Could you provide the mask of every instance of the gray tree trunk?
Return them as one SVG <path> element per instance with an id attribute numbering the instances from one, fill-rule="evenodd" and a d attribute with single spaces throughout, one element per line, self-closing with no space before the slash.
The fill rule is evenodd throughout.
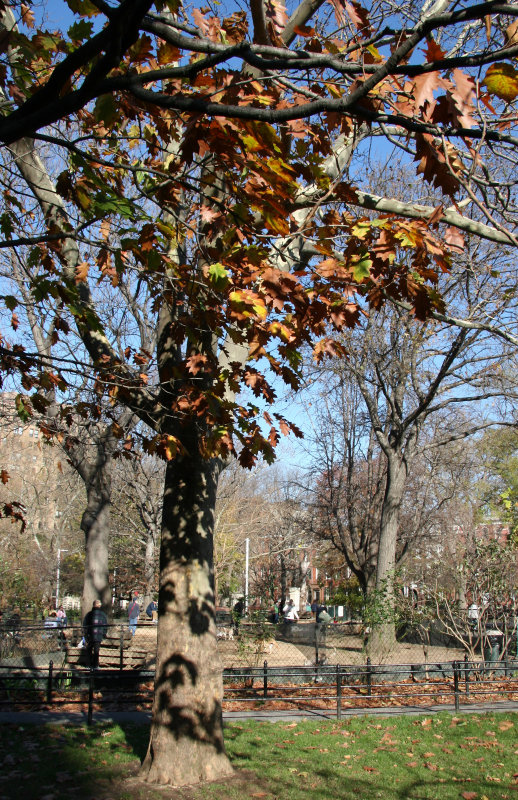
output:
<path id="1" fill-rule="evenodd" d="M 110 530 L 111 490 L 111 450 L 110 453 L 100 453 L 100 457 L 93 463 L 82 465 L 81 475 L 85 484 L 87 495 L 87 504 L 81 520 L 81 528 L 85 536 L 85 558 L 83 590 L 81 608 L 83 617 L 91 608 L 94 600 L 100 599 L 104 610 L 111 615 L 111 589 L 109 583 L 108 554 Z"/>
<path id="2" fill-rule="evenodd" d="M 393 649 L 396 643 L 395 625 L 393 612 L 394 608 L 394 574 L 396 562 L 396 549 L 398 530 L 399 513 L 404 492 L 408 469 L 408 463 L 397 455 L 391 455 L 388 459 L 386 488 L 382 507 L 375 588 L 378 596 L 380 618 L 380 622 L 373 627 L 372 634 L 369 640 L 369 650 L 371 657 L 382 658 L 384 654 Z"/>
<path id="3" fill-rule="evenodd" d="M 158 647 L 152 724 L 148 751 L 141 769 L 141 777 L 149 782 L 180 786 L 229 776 L 232 769 L 225 753 L 222 724 L 222 674 L 216 646 L 213 570 L 213 534 L 216 493 L 220 465 L 215 461 L 205 461 L 199 453 L 197 438 L 194 433 L 185 444 L 187 452 L 168 463 L 165 478 L 160 560 Z"/>

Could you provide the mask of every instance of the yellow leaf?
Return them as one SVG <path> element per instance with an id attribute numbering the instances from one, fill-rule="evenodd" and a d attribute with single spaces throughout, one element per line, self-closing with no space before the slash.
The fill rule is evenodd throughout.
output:
<path id="1" fill-rule="evenodd" d="M 382 58 L 379 52 L 375 46 L 370 44 L 367 48 L 368 51 L 375 59 L 378 62 L 382 60 Z"/>
<path id="2" fill-rule="evenodd" d="M 509 103 L 516 99 L 518 95 L 518 73 L 512 65 L 508 63 L 500 63 L 498 64 L 492 64 L 488 69 L 485 77 L 482 82 L 487 88 L 490 94 L 496 95 L 499 98 Z"/>

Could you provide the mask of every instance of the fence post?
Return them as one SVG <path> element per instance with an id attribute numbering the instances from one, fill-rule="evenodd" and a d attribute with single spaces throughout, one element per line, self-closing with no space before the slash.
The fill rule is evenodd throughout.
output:
<path id="1" fill-rule="evenodd" d="M 94 679 L 95 672 L 93 667 L 90 667 L 89 680 L 88 703 L 88 710 L 87 723 L 89 727 L 92 723 L 93 709 Z"/>
<path id="2" fill-rule="evenodd" d="M 52 704 L 52 690 L 53 668 L 53 662 L 51 659 L 49 662 L 48 674 L 47 685 L 47 693 L 46 700 L 47 704 Z"/>
<path id="3" fill-rule="evenodd" d="M 371 661 L 370 657 L 367 657 L 366 665 L 367 675 L 367 695 L 371 697 L 372 689 L 372 676 Z"/>
<path id="4" fill-rule="evenodd" d="M 341 719 L 342 713 L 342 708 L 341 704 L 342 696 L 341 673 L 340 669 L 340 665 L 337 664 L 336 669 L 337 696 L 337 719 Z"/>
<path id="5" fill-rule="evenodd" d="M 124 664 L 124 629 L 122 625 L 120 626 L 119 645 L 119 668 L 122 673 Z"/>
<path id="6" fill-rule="evenodd" d="M 470 671 L 468 665 L 468 654 L 466 653 L 464 657 L 464 666 L 465 688 L 465 692 L 468 696 L 470 692 Z"/>
<path id="7" fill-rule="evenodd" d="M 267 660 L 264 660 L 263 667 L 263 697 L 267 699 L 268 687 L 268 667 Z"/>
<path id="8" fill-rule="evenodd" d="M 454 687 L 455 709 L 457 712 L 459 709 L 459 664 L 456 660 L 453 663 Z"/>

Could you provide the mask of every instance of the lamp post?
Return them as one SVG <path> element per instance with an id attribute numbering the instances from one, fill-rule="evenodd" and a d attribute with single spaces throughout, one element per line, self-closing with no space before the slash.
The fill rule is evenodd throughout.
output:
<path id="1" fill-rule="evenodd" d="M 56 597 L 55 606 L 57 610 L 59 606 L 60 579 L 60 560 L 62 552 L 68 552 L 68 549 L 58 548 L 57 553 L 58 556 L 57 561 L 57 565 L 56 588 Z"/>
<path id="2" fill-rule="evenodd" d="M 248 610 L 249 579 L 249 538 L 246 538 L 245 541 L 245 605 L 244 610 L 246 614 Z"/>

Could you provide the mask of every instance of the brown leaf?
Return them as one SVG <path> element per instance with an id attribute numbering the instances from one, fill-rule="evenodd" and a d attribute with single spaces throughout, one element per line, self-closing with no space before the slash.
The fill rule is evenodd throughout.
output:
<path id="1" fill-rule="evenodd" d="M 461 797 L 465 800 L 476 800 L 477 796 L 477 792 L 466 791 L 461 793 Z"/>
<path id="2" fill-rule="evenodd" d="M 489 14 L 484 17 L 484 19 L 486 35 L 488 43 L 490 42 L 491 35 L 492 19 L 491 15 Z"/>
<path id="3" fill-rule="evenodd" d="M 511 46 L 518 43 L 518 19 L 511 23 L 505 31 L 506 46 Z"/>
<path id="4" fill-rule="evenodd" d="M 456 228 L 451 226 L 447 226 L 445 233 L 445 241 L 448 245 L 450 249 L 456 252 L 462 252 L 464 249 L 465 240 L 462 232 Z"/>
<path id="5" fill-rule="evenodd" d="M 76 268 L 75 273 L 75 277 L 76 283 L 85 282 L 88 275 L 89 269 L 89 264 L 86 262 L 81 262 Z"/>

